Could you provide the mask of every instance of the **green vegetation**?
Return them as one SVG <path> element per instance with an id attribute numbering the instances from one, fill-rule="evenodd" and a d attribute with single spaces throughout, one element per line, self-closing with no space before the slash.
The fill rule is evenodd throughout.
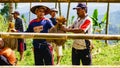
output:
<path id="1" fill-rule="evenodd" d="M 105 45 L 103 42 L 96 40 L 98 41 L 94 40 L 94 42 L 93 42 L 95 46 L 95 47 L 92 51 L 92 59 L 93 57 L 92 61 L 93 65 L 120 65 L 120 49 L 119 51 L 120 47 L 120 42 L 115 45 L 117 46 L 112 45 L 106 46 Z M 31 40 L 27 40 L 27 50 L 25 52 L 24 60 L 22 61 L 18 61 L 18 65 L 20 66 L 24 66 L 28 65 L 29 66 L 33 66 L 34 64 L 34 58 L 32 48 Z M 63 51 L 63 56 L 61 61 L 61 65 L 71 65 L 71 47 L 73 40 L 68 40 L 65 45 L 65 49 Z M 17 51 L 16 50 L 16 55 L 19 59 L 19 55 Z M 55 59 L 54 60 L 56 64 L 56 54 L 55 56 Z"/>
<path id="2" fill-rule="evenodd" d="M 93 44 L 94 44 L 95 47 L 92 51 L 93 65 L 120 65 L 120 43 L 119 41 L 114 45 L 116 46 L 112 45 L 106 46 L 105 45 L 102 41 L 94 40 Z M 31 39 L 27 39 L 26 41 L 27 47 L 27 49 L 24 54 L 24 60 L 20 61 L 18 61 L 18 66 L 28 66 L 26 65 L 30 66 L 33 66 L 34 64 L 34 57 L 32 47 L 32 43 Z M 65 47 L 63 51 L 63 56 L 61 61 L 61 65 L 71 65 L 71 48 L 73 40 L 68 40 L 65 45 Z M 0 32 L 5 32 L 7 31 L 8 23 L 7 24 L 3 16 L 1 14 L 0 16 Z M 19 60 L 19 56 L 20 57 L 18 52 L 16 50 L 15 52 L 17 57 Z M 71 20 L 71 22 L 73 21 L 74 17 L 74 15 Z M 56 64 L 56 54 L 55 56 L 55 59 L 54 60 Z"/>

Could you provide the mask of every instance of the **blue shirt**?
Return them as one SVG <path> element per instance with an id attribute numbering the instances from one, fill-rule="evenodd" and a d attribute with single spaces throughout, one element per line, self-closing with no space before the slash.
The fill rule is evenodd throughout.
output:
<path id="1" fill-rule="evenodd" d="M 15 29 L 19 31 L 19 32 L 23 32 L 23 23 L 21 18 L 16 18 L 15 21 Z"/>
<path id="2" fill-rule="evenodd" d="M 40 21 L 38 21 L 35 19 L 31 21 L 26 32 L 34 32 L 34 27 L 38 26 L 42 26 L 43 28 L 43 30 L 39 32 L 42 33 L 48 33 L 48 30 L 52 27 L 54 26 L 50 20 L 45 18 L 41 19 Z M 33 39 L 33 44 L 35 48 L 38 44 L 39 46 L 39 43 L 47 43 L 45 39 Z"/>
<path id="3" fill-rule="evenodd" d="M 51 22 L 52 20 L 53 25 L 56 25 L 57 21 L 56 23 L 56 18 L 50 18 Z"/>

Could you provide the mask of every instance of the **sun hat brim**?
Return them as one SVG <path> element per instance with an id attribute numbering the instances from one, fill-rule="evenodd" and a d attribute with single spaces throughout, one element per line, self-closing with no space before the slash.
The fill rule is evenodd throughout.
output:
<path id="1" fill-rule="evenodd" d="M 30 10 L 33 14 L 36 14 L 35 11 L 37 8 L 44 7 L 45 13 L 45 15 L 49 14 L 50 10 L 47 6 L 39 5 L 35 5 L 37 6 L 33 6 Z"/>

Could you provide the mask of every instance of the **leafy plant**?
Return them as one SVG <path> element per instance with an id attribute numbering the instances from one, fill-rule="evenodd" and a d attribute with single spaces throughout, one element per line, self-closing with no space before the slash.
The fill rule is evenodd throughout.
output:
<path id="1" fill-rule="evenodd" d="M 27 27 L 27 22 L 24 14 L 22 14 L 21 17 L 23 20 L 24 21 L 23 24 L 25 27 L 24 29 L 28 28 Z"/>
<path id="2" fill-rule="evenodd" d="M 5 21 L 4 22 L 4 18 L 0 13 L 0 32 L 4 32 L 5 31 L 6 32 L 7 31 L 8 23 L 4 23 Z"/>
<path id="3" fill-rule="evenodd" d="M 98 11 L 99 10 L 95 9 L 91 18 L 92 18 L 93 22 L 93 28 L 94 34 L 96 32 L 101 33 L 101 31 L 105 29 L 105 24 L 107 17 L 107 13 L 105 13 L 103 18 L 102 19 L 100 23 L 98 20 Z"/>
<path id="4" fill-rule="evenodd" d="M 67 25 L 69 26 L 69 25 L 73 24 L 73 23 L 75 16 L 72 16 L 70 20 L 69 20 Z"/>
<path id="5" fill-rule="evenodd" d="M 6 18 L 7 20 L 9 17 L 9 4 L 8 3 L 4 3 L 4 7 L 1 9 L 0 14 Z"/>

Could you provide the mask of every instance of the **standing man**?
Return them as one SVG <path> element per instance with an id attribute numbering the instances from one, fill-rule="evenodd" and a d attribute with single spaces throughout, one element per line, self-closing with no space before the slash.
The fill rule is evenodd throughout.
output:
<path id="1" fill-rule="evenodd" d="M 57 9 L 53 8 L 51 8 L 50 11 L 50 16 L 51 16 L 50 20 L 52 21 L 53 25 L 56 25 L 57 21 L 56 23 L 56 14 L 58 13 Z"/>
<path id="2" fill-rule="evenodd" d="M 19 18 L 20 13 L 18 11 L 14 11 L 12 14 L 15 20 L 15 29 L 19 32 L 23 32 L 24 31 L 23 22 L 21 18 Z M 23 60 L 24 55 L 24 51 L 26 48 L 25 49 L 26 45 L 24 43 L 24 39 L 18 39 L 18 50 L 20 54 L 20 61 Z"/>
<path id="3" fill-rule="evenodd" d="M 41 33 L 48 33 L 49 29 L 54 26 L 50 20 L 46 18 L 45 19 L 45 15 L 49 14 L 50 9 L 47 7 L 42 5 L 38 5 L 33 7 L 30 9 L 31 12 L 37 16 L 37 18 L 32 20 L 29 24 L 28 28 L 26 32 L 30 32 Z M 52 65 L 52 55 L 50 51 L 49 46 L 50 46 L 46 40 L 47 39 L 33 39 L 34 54 L 35 65 Z"/>
<path id="4" fill-rule="evenodd" d="M 53 25 L 55 26 L 54 29 L 50 30 L 50 32 L 52 32 L 52 33 L 60 33 L 61 32 L 62 33 L 62 31 L 59 30 L 59 28 L 61 25 L 59 25 L 60 23 L 59 22 L 57 23 L 57 21 L 56 21 L 56 14 L 58 13 L 57 9 L 53 8 L 50 9 L 50 16 L 52 17 L 50 19 L 52 21 Z M 55 44 L 53 41 L 51 45 L 52 45 L 52 48 L 53 48 L 53 57 L 54 57 L 54 53 L 56 52 L 56 55 L 57 55 L 57 63 L 59 66 L 61 59 L 63 55 L 63 53 L 62 53 L 62 45 L 57 45 L 57 44 Z M 61 23 L 64 23 L 64 22 L 61 22 Z M 63 25 L 63 24 L 62 25 Z"/>
<path id="5" fill-rule="evenodd" d="M 66 29 L 66 31 L 76 33 L 87 34 L 91 34 L 92 32 L 92 19 L 88 16 L 87 11 L 87 6 L 85 4 L 81 3 L 80 3 L 76 6 L 78 7 L 72 8 L 75 9 L 77 12 L 78 18 L 77 19 L 72 26 L 68 29 Z M 90 45 L 90 40 L 79 39 L 75 39 L 72 47 L 72 65 L 80 65 L 80 59 L 82 63 L 84 65 L 91 65 L 91 60 Z"/>

